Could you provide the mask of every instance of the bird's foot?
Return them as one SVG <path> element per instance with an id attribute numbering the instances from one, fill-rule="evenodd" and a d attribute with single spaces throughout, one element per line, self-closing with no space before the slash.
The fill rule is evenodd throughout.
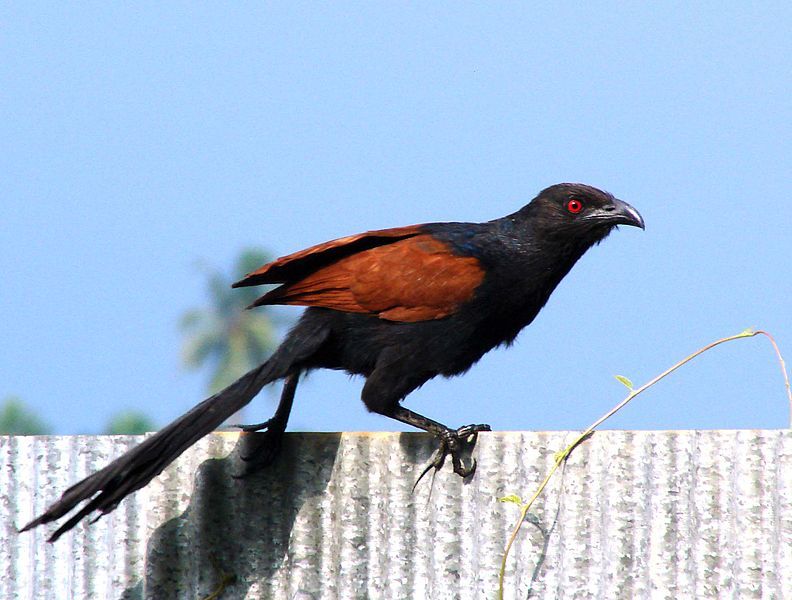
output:
<path id="1" fill-rule="evenodd" d="M 461 477 L 466 478 L 474 474 L 477 464 L 475 459 L 471 459 L 470 467 L 463 464 L 463 455 L 474 447 L 479 432 L 491 431 L 491 426 L 484 424 L 472 424 L 461 427 L 456 430 L 448 429 L 443 430 L 438 436 L 440 443 L 439 447 L 426 467 L 421 474 L 413 487 L 413 490 L 424 476 L 432 470 L 436 473 L 444 466 L 446 458 L 450 456 L 452 461 L 453 471 Z"/>
<path id="2" fill-rule="evenodd" d="M 243 436 L 240 440 L 238 456 L 244 463 L 243 471 L 237 477 L 245 477 L 271 465 L 281 450 L 282 439 L 285 431 L 285 425 L 274 418 L 264 422 L 250 425 L 235 425 L 245 433 L 256 433 L 256 435 Z"/>
<path id="3" fill-rule="evenodd" d="M 231 425 L 231 427 L 239 428 L 242 431 L 247 433 L 261 431 L 270 428 L 273 423 L 273 418 L 263 422 L 252 424 L 245 425 L 237 424 Z"/>

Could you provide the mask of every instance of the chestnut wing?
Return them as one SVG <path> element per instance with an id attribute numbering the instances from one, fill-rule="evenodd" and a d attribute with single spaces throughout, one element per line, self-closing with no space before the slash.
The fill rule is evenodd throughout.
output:
<path id="1" fill-rule="evenodd" d="M 413 322 L 443 318 L 451 314 L 463 303 L 471 298 L 484 277 L 484 271 L 476 258 L 456 255 L 445 242 L 436 239 L 429 234 L 417 233 L 377 246 L 345 254 L 336 260 L 307 273 L 297 270 L 300 275 L 261 297 L 253 306 L 272 304 L 284 304 L 323 307 L 346 312 L 370 314 L 392 321 Z M 281 273 L 286 272 L 287 264 L 281 263 Z M 292 255 L 304 260 L 302 252 Z"/>
<path id="2" fill-rule="evenodd" d="M 421 224 L 403 227 L 370 231 L 364 233 L 343 237 L 310 247 L 277 259 L 248 274 L 241 280 L 233 284 L 234 288 L 264 284 L 285 283 L 295 281 L 319 269 L 356 253 L 421 234 Z"/>

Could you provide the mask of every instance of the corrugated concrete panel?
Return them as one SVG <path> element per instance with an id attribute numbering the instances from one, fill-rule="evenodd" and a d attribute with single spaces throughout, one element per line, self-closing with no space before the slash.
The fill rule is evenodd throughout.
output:
<path id="1" fill-rule="evenodd" d="M 410 487 L 435 446 L 431 437 L 421 434 L 287 434 L 283 455 L 270 470 L 237 480 L 239 462 L 232 453 L 239 436 L 218 433 L 203 440 L 147 487 L 122 503 L 117 511 L 92 525 L 82 525 L 54 544 L 45 543 L 50 527 L 19 535 L 14 527 L 29 521 L 68 486 L 139 441 L 134 437 L 0 437 L 0 495 L 2 538 L 0 546 L 0 598 L 201 598 L 211 593 L 226 574 L 234 576 L 221 598 L 369 598 L 470 599 L 495 598 L 501 554 L 517 515 L 517 507 L 495 501 L 506 494 L 530 495 L 553 462 L 553 454 L 574 438 L 572 433 L 482 433 L 475 451 L 479 471 L 468 484 L 445 469 L 435 480 L 431 497 L 428 477 L 413 494 Z M 681 432 L 600 432 L 579 448 L 539 502 L 511 552 L 506 581 L 506 598 L 792 598 L 792 434 L 788 431 L 689 431 Z"/>

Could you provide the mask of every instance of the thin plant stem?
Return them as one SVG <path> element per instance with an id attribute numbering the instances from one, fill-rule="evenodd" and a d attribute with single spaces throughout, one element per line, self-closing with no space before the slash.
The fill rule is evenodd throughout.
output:
<path id="1" fill-rule="evenodd" d="M 766 336 L 771 343 L 776 353 L 782 373 L 785 383 L 786 391 L 789 402 L 790 416 L 790 428 L 792 428 L 792 388 L 790 385 L 790 381 L 786 367 L 786 365 L 779 348 L 775 340 L 771 334 L 763 330 L 758 330 L 754 333 L 757 335 L 761 334 Z"/>
<path id="2" fill-rule="evenodd" d="M 514 542 L 531 507 L 545 489 L 552 477 L 560 466 L 564 464 L 576 447 L 593 434 L 595 429 L 625 406 L 634 398 L 698 356 L 724 343 L 740 339 L 763 335 L 769 339 L 775 351 L 780 364 L 790 405 L 790 424 L 792 428 L 792 390 L 784 361 L 773 336 L 764 330 L 747 329 L 741 333 L 719 339 L 701 348 L 673 365 L 643 385 L 634 389 L 628 384 L 630 391 L 627 397 L 598 419 L 580 434 L 566 448 L 555 455 L 553 465 L 535 492 L 528 501 L 520 505 L 520 513 L 519 518 L 509 538 L 503 553 L 499 575 L 498 599 L 503 600 L 506 565 L 509 554 Z"/>

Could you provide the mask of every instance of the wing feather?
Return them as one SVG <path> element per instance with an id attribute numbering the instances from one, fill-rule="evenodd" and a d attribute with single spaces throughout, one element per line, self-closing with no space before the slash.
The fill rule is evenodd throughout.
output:
<path id="1" fill-rule="evenodd" d="M 484 277 L 484 271 L 476 258 L 456 255 L 447 244 L 427 234 L 413 233 L 402 227 L 402 232 L 393 236 L 389 243 L 342 254 L 339 258 L 307 273 L 297 268 L 299 276 L 264 295 L 253 305 L 283 304 L 324 307 L 346 312 L 372 314 L 385 320 L 411 322 L 443 318 L 454 312 L 458 306 L 471 298 Z M 268 265 L 251 274 L 248 278 L 272 272 Z M 289 255 L 299 260 L 308 255 L 304 252 Z M 348 243 L 353 244 L 364 238 L 351 236 Z M 286 272 L 287 263 L 281 262 L 281 274 Z"/>
<path id="2" fill-rule="evenodd" d="M 359 234 L 343 237 L 310 247 L 277 259 L 248 274 L 241 280 L 234 283 L 232 287 L 254 286 L 263 284 L 284 283 L 294 281 L 321 268 L 358 252 L 421 234 L 421 224 L 403 227 L 369 231 Z"/>

